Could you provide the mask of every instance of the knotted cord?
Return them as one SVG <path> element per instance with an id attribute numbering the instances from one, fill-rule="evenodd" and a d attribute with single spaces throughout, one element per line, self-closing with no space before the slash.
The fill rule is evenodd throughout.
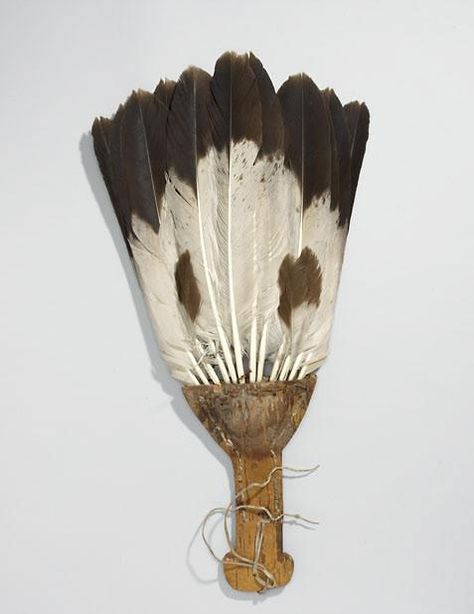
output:
<path id="1" fill-rule="evenodd" d="M 297 513 L 290 513 L 282 512 L 273 516 L 268 507 L 248 504 L 236 504 L 239 499 L 250 490 L 255 489 L 260 490 L 269 485 L 276 472 L 281 471 L 283 478 L 288 477 L 283 474 L 284 471 L 309 475 L 318 469 L 319 465 L 308 468 L 297 468 L 280 465 L 272 468 L 264 482 L 253 482 L 237 492 L 227 507 L 217 507 L 210 510 L 206 515 L 202 523 L 201 532 L 203 540 L 212 556 L 220 563 L 250 568 L 256 582 L 261 586 L 260 593 L 276 586 L 276 580 L 273 574 L 260 560 L 261 551 L 265 527 L 268 523 L 278 522 L 286 518 L 300 521 L 312 525 L 319 525 L 318 521 L 307 518 Z M 250 512 L 266 515 L 259 522 L 255 538 L 254 557 L 251 559 L 243 556 L 236 551 L 233 546 L 229 526 L 229 515 L 243 510 Z M 217 514 L 223 514 L 224 532 L 226 541 L 233 559 L 229 560 L 217 556 L 206 535 L 207 524 L 210 518 Z"/>

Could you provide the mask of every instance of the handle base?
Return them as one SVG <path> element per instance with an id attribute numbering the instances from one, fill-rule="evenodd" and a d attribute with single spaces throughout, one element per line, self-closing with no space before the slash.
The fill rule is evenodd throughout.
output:
<path id="1" fill-rule="evenodd" d="M 233 564 L 235 560 L 233 553 L 227 553 L 224 558 L 224 574 L 227 581 L 231 587 L 235 590 L 247 592 L 261 592 L 263 588 L 262 584 L 257 581 L 251 568 Z M 293 574 L 294 566 L 293 558 L 289 554 L 283 553 L 278 558 L 273 560 L 270 570 L 276 583 L 271 587 L 274 588 L 286 585 L 291 579 Z"/>

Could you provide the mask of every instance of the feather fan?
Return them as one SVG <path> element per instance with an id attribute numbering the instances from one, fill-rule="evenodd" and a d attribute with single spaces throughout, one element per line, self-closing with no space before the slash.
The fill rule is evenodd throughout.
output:
<path id="1" fill-rule="evenodd" d="M 253 54 L 226 53 L 217 60 L 213 76 L 193 66 L 184 71 L 177 82 L 161 81 L 153 94 L 139 90 L 133 93 L 111 119 L 96 118 L 92 130 L 96 155 L 143 292 L 163 355 L 172 374 L 189 390 L 214 389 L 214 395 L 231 395 L 232 386 L 258 390 L 294 390 L 288 383 L 309 381 L 326 357 L 345 245 L 368 134 L 369 114 L 364 103 L 352 102 L 343 106 L 332 89 L 321 91 L 305 73 L 290 77 L 277 92 L 263 66 Z M 216 418 L 229 441 L 233 441 L 221 416 Z M 272 451 L 282 453 L 274 440 Z M 244 580 L 233 582 L 240 589 Z M 237 574 L 247 573 L 237 565 Z"/>
<path id="2" fill-rule="evenodd" d="M 188 68 L 177 82 L 160 82 L 154 94 L 136 91 L 111 119 L 97 118 L 92 129 L 97 158 L 143 290 L 162 350 L 173 375 L 185 384 L 297 379 L 316 369 L 326 357 L 337 287 L 354 197 L 368 134 L 369 115 L 366 105 L 353 102 L 343 107 L 332 90 L 321 91 L 306 74 L 290 77 L 277 92 L 257 57 L 227 53 L 218 60 L 213 77 L 196 68 Z"/>

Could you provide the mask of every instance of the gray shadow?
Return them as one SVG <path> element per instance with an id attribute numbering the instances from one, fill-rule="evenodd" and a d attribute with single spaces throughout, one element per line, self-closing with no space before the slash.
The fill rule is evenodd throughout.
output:
<path id="1" fill-rule="evenodd" d="M 82 165 L 89 185 L 101 212 L 104 221 L 112 238 L 128 283 L 139 322 L 141 331 L 150 359 L 152 376 L 171 398 L 171 404 L 178 418 L 194 435 L 200 439 L 205 447 L 226 469 L 229 486 L 229 499 L 233 494 L 234 488 L 233 471 L 230 459 L 211 437 L 188 406 L 185 400 L 178 382 L 171 377 L 160 353 L 142 293 L 126 248 L 124 240 L 95 157 L 92 135 L 85 132 L 80 138 L 79 147 Z M 218 583 L 224 594 L 235 600 L 258 602 L 272 594 L 277 594 L 281 589 L 275 589 L 264 595 L 253 596 L 233 590 L 227 583 L 220 564 L 218 576 L 214 581 L 201 578 L 191 564 L 190 553 L 193 544 L 200 533 L 200 525 L 192 537 L 186 553 L 186 566 L 195 580 L 202 584 Z"/>

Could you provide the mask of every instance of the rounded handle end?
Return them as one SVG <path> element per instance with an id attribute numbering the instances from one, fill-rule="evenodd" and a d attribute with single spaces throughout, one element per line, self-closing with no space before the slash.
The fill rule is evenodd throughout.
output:
<path id="1" fill-rule="evenodd" d="M 253 569 L 249 566 L 242 566 L 232 553 L 228 552 L 224 558 L 224 573 L 227 581 L 232 588 L 239 591 L 252 592 L 263 592 L 268 589 L 275 588 L 286 585 L 290 581 L 293 574 L 294 566 L 293 558 L 289 554 L 281 553 L 278 557 L 268 561 L 262 556 L 260 562 L 264 567 L 267 573 L 260 568 Z"/>

